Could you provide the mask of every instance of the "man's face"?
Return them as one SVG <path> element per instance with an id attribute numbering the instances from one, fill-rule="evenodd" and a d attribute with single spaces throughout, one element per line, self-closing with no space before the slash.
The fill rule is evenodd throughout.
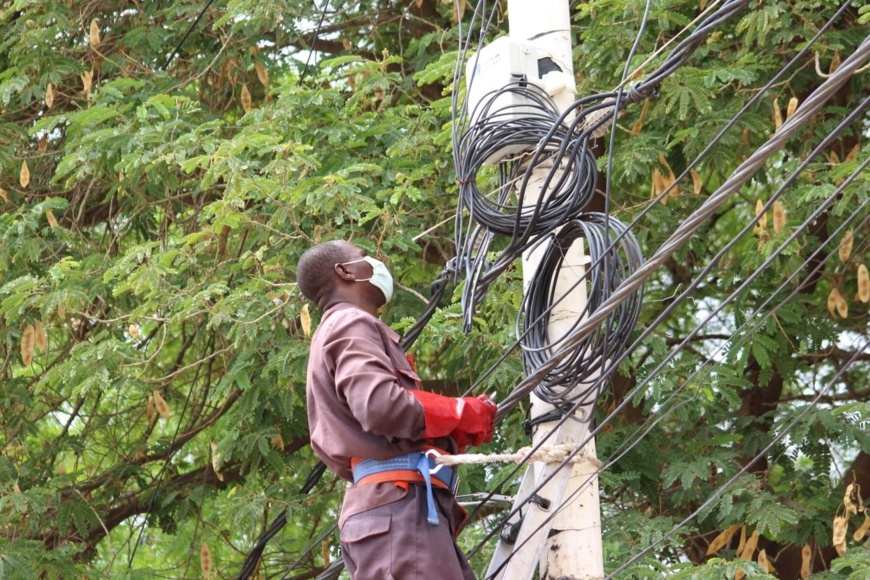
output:
<path id="1" fill-rule="evenodd" d="M 386 302 L 383 292 L 368 281 L 373 276 L 373 268 L 368 262 L 361 260 L 369 254 L 365 249 L 360 248 L 349 242 L 345 242 L 347 246 L 346 251 L 347 261 L 340 265 L 348 272 L 354 275 L 356 279 L 355 286 L 365 300 L 373 305 L 377 308 L 383 306 Z"/>

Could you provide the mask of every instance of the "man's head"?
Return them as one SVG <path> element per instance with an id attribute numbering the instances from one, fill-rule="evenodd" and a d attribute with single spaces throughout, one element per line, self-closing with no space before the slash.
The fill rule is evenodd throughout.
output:
<path id="1" fill-rule="evenodd" d="M 319 244 L 305 251 L 297 264 L 297 283 L 302 294 L 323 310 L 338 302 L 349 302 L 374 314 L 379 307 L 386 303 L 386 297 L 383 291 L 373 285 L 370 281 L 373 275 L 373 266 L 364 260 L 367 255 L 366 251 L 349 242 L 337 240 Z"/>

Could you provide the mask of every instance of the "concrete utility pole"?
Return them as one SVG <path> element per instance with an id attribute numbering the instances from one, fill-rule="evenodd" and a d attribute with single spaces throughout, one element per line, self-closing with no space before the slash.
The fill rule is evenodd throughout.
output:
<path id="1" fill-rule="evenodd" d="M 603 578 L 603 555 L 594 439 L 582 450 L 588 460 L 560 470 L 538 494 L 540 499 L 522 508 L 522 525 L 516 516 L 511 523 L 519 525 L 517 537 L 511 542 L 500 541 L 486 577 L 514 580 L 532 579 L 537 565 L 541 579 L 590 580 Z M 510 38 L 531 43 L 554 61 L 563 72 L 544 75 L 545 88 L 562 112 L 574 102 L 575 91 L 568 0 L 508 0 Z M 557 421 L 537 424 L 533 433 L 533 444 L 546 439 L 545 446 L 569 443 L 579 445 L 588 435 L 590 406 L 578 409 L 577 416 L 587 421 L 569 420 L 556 430 Z M 586 303 L 586 287 L 582 282 L 552 309 L 548 331 L 552 343 L 563 336 L 581 315 Z M 584 255 L 583 240 L 579 239 L 572 246 L 565 257 L 556 286 L 556 297 L 561 296 L 583 276 L 589 258 Z M 537 463 L 526 471 L 515 505 L 521 504 L 543 479 L 554 473 L 558 464 Z M 525 205 L 533 205 L 539 196 L 541 183 L 549 168 L 537 168 L 525 194 Z M 526 288 L 540 261 L 543 248 L 523 255 L 524 284 Z M 531 415 L 533 419 L 549 412 L 553 407 L 532 394 Z M 557 510 L 557 514 L 548 525 L 543 522 Z M 564 505 L 561 498 L 569 499 Z"/>

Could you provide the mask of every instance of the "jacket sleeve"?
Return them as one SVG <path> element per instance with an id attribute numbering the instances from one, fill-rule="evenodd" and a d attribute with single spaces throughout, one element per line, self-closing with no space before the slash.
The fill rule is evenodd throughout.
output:
<path id="1" fill-rule="evenodd" d="M 383 341 L 374 321 L 363 315 L 351 313 L 335 323 L 323 348 L 335 364 L 335 382 L 338 399 L 347 404 L 351 413 L 365 431 L 392 439 L 420 440 L 425 427 L 423 408 L 414 396 L 398 383 L 396 370 L 387 352 Z"/>

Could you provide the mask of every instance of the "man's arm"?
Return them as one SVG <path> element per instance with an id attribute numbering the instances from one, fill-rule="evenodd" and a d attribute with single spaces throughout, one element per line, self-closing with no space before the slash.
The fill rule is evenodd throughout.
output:
<path id="1" fill-rule="evenodd" d="M 413 395 L 398 383 L 395 369 L 373 319 L 361 313 L 351 311 L 336 320 L 324 345 L 325 351 L 334 362 L 337 394 L 348 406 L 351 412 L 365 431 L 392 439 L 421 440 L 425 428 L 423 408 Z"/>

